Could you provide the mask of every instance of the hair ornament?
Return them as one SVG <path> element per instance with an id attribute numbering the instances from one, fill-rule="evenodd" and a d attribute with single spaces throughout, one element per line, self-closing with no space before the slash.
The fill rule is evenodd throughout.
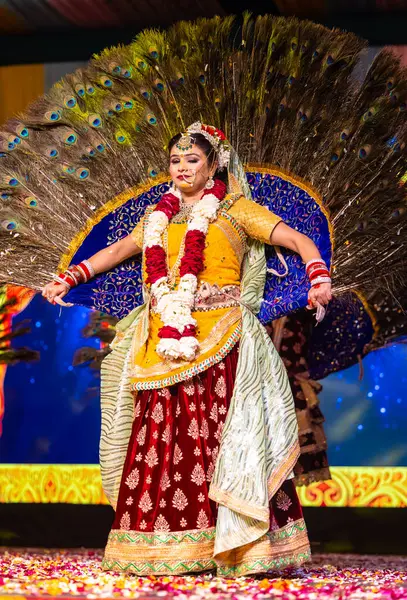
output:
<path id="1" fill-rule="evenodd" d="M 218 163 L 220 170 L 227 168 L 230 160 L 230 148 L 225 135 L 221 130 L 211 126 L 203 124 L 200 122 L 195 122 L 189 126 L 185 132 L 181 134 L 181 137 L 176 146 L 179 150 L 184 152 L 190 149 L 193 143 L 193 139 L 190 134 L 201 134 L 208 140 L 214 149 L 217 155 Z"/>

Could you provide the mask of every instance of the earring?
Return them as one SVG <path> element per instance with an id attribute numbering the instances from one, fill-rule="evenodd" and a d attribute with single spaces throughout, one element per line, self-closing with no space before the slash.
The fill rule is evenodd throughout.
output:
<path id="1" fill-rule="evenodd" d="M 205 189 L 209 189 L 209 190 L 213 188 L 215 183 L 214 184 L 214 180 L 212 176 L 211 175 L 205 185 Z"/>

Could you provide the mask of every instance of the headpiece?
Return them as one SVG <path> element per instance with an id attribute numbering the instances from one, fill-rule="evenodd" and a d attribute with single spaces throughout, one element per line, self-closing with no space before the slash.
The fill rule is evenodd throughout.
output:
<path id="1" fill-rule="evenodd" d="M 221 170 L 228 167 L 230 158 L 230 148 L 225 135 L 222 131 L 214 127 L 203 124 L 199 122 L 195 122 L 187 128 L 186 132 L 182 133 L 180 139 L 177 143 L 176 146 L 180 151 L 185 152 L 191 148 L 194 142 L 193 139 L 192 134 L 201 134 L 208 140 L 216 152 L 218 161 L 219 169 Z"/>

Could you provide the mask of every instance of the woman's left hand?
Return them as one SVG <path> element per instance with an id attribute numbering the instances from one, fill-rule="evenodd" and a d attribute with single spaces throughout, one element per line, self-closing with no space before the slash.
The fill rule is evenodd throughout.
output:
<path id="1" fill-rule="evenodd" d="M 316 309 L 317 311 L 316 317 L 318 322 L 322 321 L 325 315 L 325 310 L 324 306 L 326 306 L 332 298 L 331 285 L 330 283 L 322 283 L 317 287 L 315 286 L 310 288 L 308 295 L 308 305 L 307 307 L 309 310 Z"/>

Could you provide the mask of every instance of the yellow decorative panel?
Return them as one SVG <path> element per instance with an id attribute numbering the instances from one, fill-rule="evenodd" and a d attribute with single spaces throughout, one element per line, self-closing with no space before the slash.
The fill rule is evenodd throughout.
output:
<path id="1" fill-rule="evenodd" d="M 0 464 L 0 503 L 58 503 L 81 504 L 109 504 L 102 491 L 99 465 L 32 465 Z M 407 506 L 407 467 L 331 467 L 333 480 L 313 483 L 307 487 L 299 487 L 297 490 L 303 506 L 403 508 Z"/>
<path id="2" fill-rule="evenodd" d="M 57 503 L 80 504 L 109 504 L 102 491 L 99 465 L 70 465 L 60 464 L 54 465 L 0 464 L 0 503 Z"/>
<path id="3" fill-rule="evenodd" d="M 297 489 L 302 506 L 356 507 L 368 507 L 401 508 L 407 506 L 407 467 L 331 467 L 332 480 L 323 482 L 316 482 L 308 486 Z"/>

